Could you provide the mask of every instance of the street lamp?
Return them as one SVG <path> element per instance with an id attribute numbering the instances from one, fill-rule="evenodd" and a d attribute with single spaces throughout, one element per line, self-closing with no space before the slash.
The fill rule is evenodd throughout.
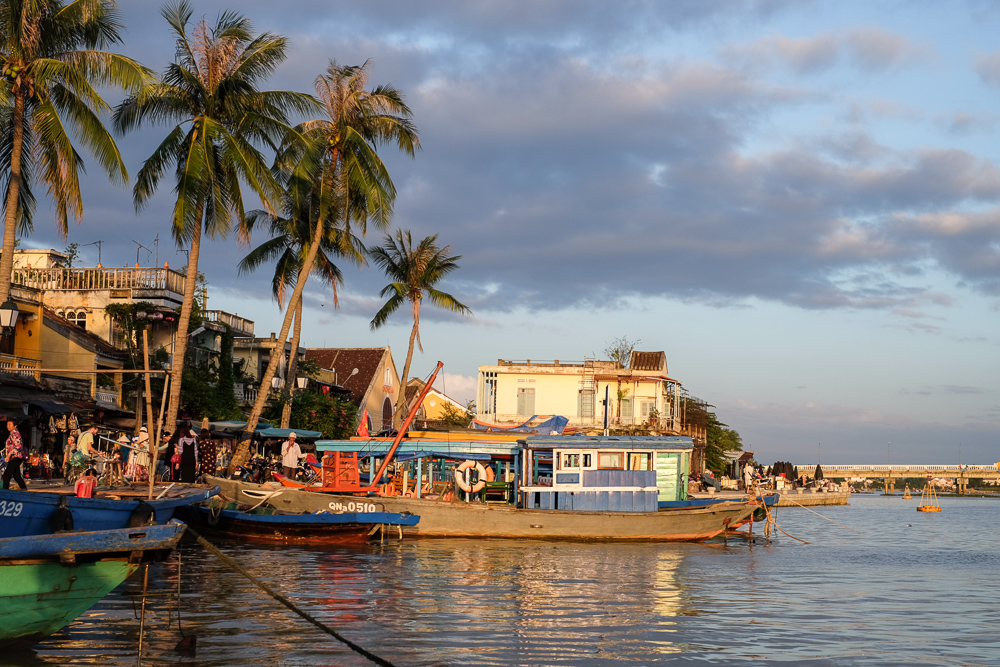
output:
<path id="1" fill-rule="evenodd" d="M 8 298 L 0 307 L 0 327 L 3 327 L 4 329 L 13 328 L 16 324 L 18 318 L 19 312 L 17 305 L 12 299 Z"/>
<path id="2" fill-rule="evenodd" d="M 296 385 L 299 390 L 303 390 L 306 388 L 308 381 L 308 377 L 296 377 Z"/>

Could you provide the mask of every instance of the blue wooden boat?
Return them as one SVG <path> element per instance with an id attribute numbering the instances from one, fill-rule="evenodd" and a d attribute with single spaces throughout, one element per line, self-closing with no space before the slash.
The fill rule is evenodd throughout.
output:
<path id="1" fill-rule="evenodd" d="M 0 649 L 28 649 L 39 641 L 63 628 L 117 587 L 144 562 L 163 558 L 175 547 L 186 527 L 182 522 L 172 521 L 165 525 L 91 532 L 70 532 L 48 535 L 0 539 Z"/>
<path id="2" fill-rule="evenodd" d="M 57 512 L 61 505 L 72 514 L 72 529 L 80 531 L 97 531 L 126 528 L 132 525 L 154 522 L 162 525 L 171 519 L 176 509 L 206 500 L 218 494 L 219 486 L 209 490 L 186 487 L 174 496 L 148 500 L 130 499 L 84 498 L 60 493 L 11 490 L 0 490 L 0 538 L 46 535 L 54 532 L 52 522 L 59 519 Z"/>
<path id="3" fill-rule="evenodd" d="M 260 506 L 250 511 L 238 509 L 236 503 L 222 504 L 215 500 L 212 504 L 199 504 L 185 510 L 184 515 L 191 524 L 206 532 L 219 534 L 232 538 L 250 541 L 280 544 L 314 545 L 359 544 L 368 540 L 380 526 L 416 526 L 419 521 L 419 516 L 407 513 L 375 512 L 342 512 L 292 513 L 280 511 L 270 506 Z"/>

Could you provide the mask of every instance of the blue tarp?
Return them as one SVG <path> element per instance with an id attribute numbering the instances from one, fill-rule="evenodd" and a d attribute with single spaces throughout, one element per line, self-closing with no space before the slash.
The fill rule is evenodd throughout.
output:
<path id="1" fill-rule="evenodd" d="M 419 458 L 443 458 L 467 460 L 487 461 L 491 460 L 490 454 L 471 453 L 435 452 L 422 451 L 418 452 L 410 451 L 398 451 L 394 459 L 401 462 L 412 460 Z M 388 450 L 374 451 L 359 454 L 359 458 L 363 460 L 371 457 L 382 458 L 387 454 Z"/>
<path id="2" fill-rule="evenodd" d="M 270 438 L 287 438 L 290 433 L 295 432 L 298 438 L 316 439 L 322 437 L 322 432 L 304 430 L 300 429 L 264 428 L 265 429 L 258 428 L 256 432 L 260 436 Z"/>
<path id="3" fill-rule="evenodd" d="M 531 423 L 541 417 L 534 415 L 522 424 L 508 427 L 492 424 L 473 419 L 469 427 L 476 430 L 515 433 L 530 433 L 542 435 L 561 435 L 568 423 L 568 418 L 556 415 L 535 424 Z"/>

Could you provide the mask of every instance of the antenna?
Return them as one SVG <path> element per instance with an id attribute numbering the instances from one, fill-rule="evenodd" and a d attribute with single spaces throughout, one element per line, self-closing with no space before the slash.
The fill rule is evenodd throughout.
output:
<path id="1" fill-rule="evenodd" d="M 133 240 L 133 243 L 136 243 L 137 247 L 136 264 L 137 266 L 139 263 L 139 253 L 140 249 L 146 249 L 149 253 L 153 252 L 150 249 L 137 241 Z"/>
<path id="2" fill-rule="evenodd" d="M 153 243 L 155 250 L 155 257 L 156 259 L 155 266 L 160 267 L 158 251 L 159 239 L 159 230 L 158 228 L 156 237 L 154 239 Z"/>
<path id="3" fill-rule="evenodd" d="M 102 248 L 103 240 L 99 240 L 94 242 L 85 244 L 80 247 L 85 247 L 95 245 L 98 247 L 99 255 L 98 264 L 101 265 L 102 263 Z"/>

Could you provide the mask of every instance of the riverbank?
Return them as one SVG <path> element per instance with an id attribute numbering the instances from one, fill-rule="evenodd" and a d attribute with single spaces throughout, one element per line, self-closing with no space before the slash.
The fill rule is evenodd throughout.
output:
<path id="1" fill-rule="evenodd" d="M 778 492 L 780 497 L 776 507 L 813 506 L 841 506 L 849 504 L 851 493 L 849 489 L 841 487 L 835 490 L 807 489 L 785 489 Z M 723 491 L 715 493 L 697 492 L 689 494 L 692 498 L 721 498 L 737 500 L 746 496 L 742 493 L 737 491 Z"/>

